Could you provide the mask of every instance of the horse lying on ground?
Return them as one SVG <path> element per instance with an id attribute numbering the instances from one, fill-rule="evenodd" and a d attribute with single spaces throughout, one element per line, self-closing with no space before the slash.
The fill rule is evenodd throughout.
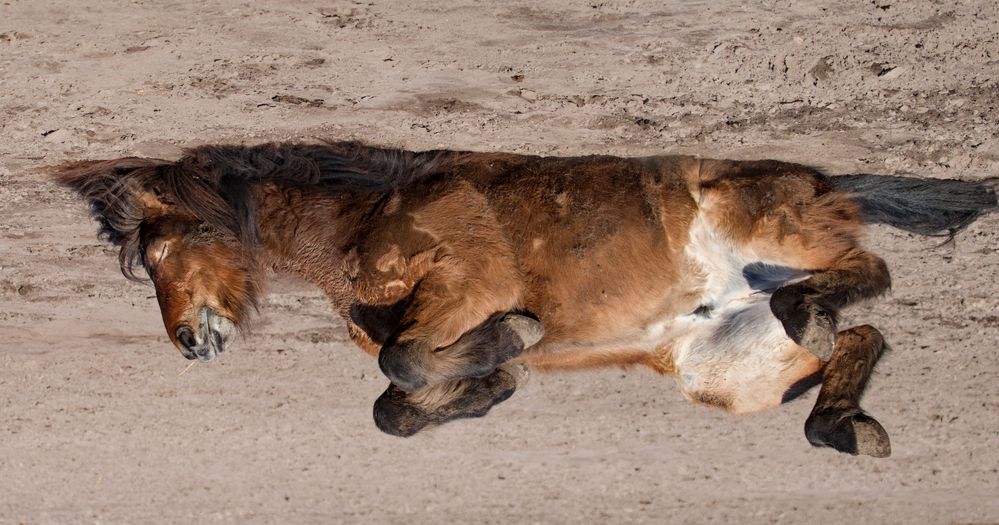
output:
<path id="1" fill-rule="evenodd" d="M 385 432 L 403 436 L 459 417 L 480 416 L 512 394 L 527 368 L 558 370 L 639 364 L 675 378 L 689 400 L 739 413 L 767 410 L 821 382 L 818 400 L 804 427 L 811 444 L 880 457 L 891 453 L 887 432 L 858 406 L 865 384 L 886 344 L 878 330 L 868 325 L 838 330 L 837 312 L 854 302 L 881 294 L 891 286 L 886 263 L 860 245 L 864 223 L 885 223 L 920 235 L 954 234 L 997 205 L 994 191 L 981 183 L 868 175 L 825 176 L 813 168 L 783 162 L 710 160 L 683 156 L 548 158 L 510 154 L 382 149 L 352 143 L 277 143 L 254 146 L 205 146 L 192 149 L 178 161 L 137 158 L 71 163 L 55 168 L 55 177 L 87 200 L 106 240 L 120 247 L 120 267 L 131 279 L 140 264 L 152 280 L 169 337 L 187 359 L 213 360 L 256 306 L 268 271 L 292 272 L 321 287 L 346 321 L 351 338 L 377 360 L 391 384 L 374 405 L 375 424 Z"/>

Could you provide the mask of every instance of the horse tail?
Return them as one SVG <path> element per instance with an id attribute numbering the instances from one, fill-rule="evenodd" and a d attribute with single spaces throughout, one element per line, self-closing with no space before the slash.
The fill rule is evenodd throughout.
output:
<path id="1" fill-rule="evenodd" d="M 865 174 L 831 176 L 832 185 L 838 190 L 850 193 L 860 207 L 864 222 L 884 224 L 920 235 L 952 237 L 984 214 L 997 208 L 996 185 L 999 179 L 994 178 L 983 181 L 967 181 L 947 179 L 933 179 Z"/>

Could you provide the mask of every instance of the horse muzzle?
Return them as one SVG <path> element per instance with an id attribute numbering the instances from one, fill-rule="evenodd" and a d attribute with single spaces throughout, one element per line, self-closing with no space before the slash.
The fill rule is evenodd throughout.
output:
<path id="1" fill-rule="evenodd" d="M 199 317 L 199 325 L 197 331 L 186 325 L 182 325 L 177 329 L 176 336 L 181 351 L 185 358 L 192 360 L 197 359 L 203 362 L 213 361 L 218 355 L 224 351 L 226 344 L 235 330 L 235 324 L 227 318 L 219 315 L 212 309 L 206 307 L 201 310 Z"/>

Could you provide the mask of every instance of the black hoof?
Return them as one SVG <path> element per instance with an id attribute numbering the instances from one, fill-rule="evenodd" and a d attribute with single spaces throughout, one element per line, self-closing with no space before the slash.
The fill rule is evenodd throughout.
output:
<path id="1" fill-rule="evenodd" d="M 806 437 L 814 447 L 830 447 L 844 453 L 882 458 L 890 456 L 891 452 L 890 440 L 888 434 L 878 422 L 858 409 L 852 410 L 830 410 L 813 413 L 806 422 L 805 427 Z"/>
<path id="2" fill-rule="evenodd" d="M 530 317 L 517 314 L 508 313 L 506 314 L 497 314 L 481 325 L 466 334 L 455 343 L 454 347 L 465 347 L 462 351 L 469 361 L 464 376 L 485 377 L 498 367 L 520 356 L 526 350 L 542 339 L 544 335 L 544 329 L 540 322 Z"/>
<path id="3" fill-rule="evenodd" d="M 393 343 L 385 345 L 379 353 L 378 360 L 379 366 L 384 375 L 395 385 L 406 392 L 414 392 L 428 385 L 427 377 L 419 363 L 414 357 L 418 355 L 416 350 L 410 347 L 415 343 L 410 343 Z"/>
<path id="4" fill-rule="evenodd" d="M 808 299 L 802 291 L 792 286 L 779 289 L 771 296 L 770 301 L 771 310 L 783 326 L 789 337 L 801 346 L 823 361 L 828 361 L 832 355 L 836 330 L 836 317 L 833 312 L 814 303 Z"/>
<path id="5" fill-rule="evenodd" d="M 439 425 L 456 419 L 481 417 L 487 414 L 492 407 L 510 398 L 518 386 L 526 380 L 526 368 L 519 364 L 508 364 L 483 378 L 465 378 L 429 386 L 412 393 L 406 393 L 395 385 L 390 385 L 374 404 L 374 417 L 377 428 L 388 434 L 401 437 L 409 437 L 428 427 Z"/>
<path id="6" fill-rule="evenodd" d="M 430 422 L 424 413 L 416 406 L 405 401 L 405 392 L 391 386 L 375 401 L 373 412 L 375 423 L 378 429 L 388 434 L 399 437 L 410 437 L 426 427 Z"/>
<path id="7" fill-rule="evenodd" d="M 461 378 L 470 377 L 482 378 L 490 375 L 499 367 L 517 357 L 527 348 L 537 343 L 544 335 L 544 328 L 537 320 L 519 314 L 499 313 L 480 325 L 464 334 L 453 344 L 430 352 L 418 346 L 420 342 L 416 340 L 401 342 L 391 340 L 383 346 L 378 357 L 379 367 L 392 383 L 406 392 L 414 393 L 430 385 Z"/>

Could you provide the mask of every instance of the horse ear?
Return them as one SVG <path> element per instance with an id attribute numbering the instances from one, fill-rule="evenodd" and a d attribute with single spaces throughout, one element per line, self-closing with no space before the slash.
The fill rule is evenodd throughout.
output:
<path id="1" fill-rule="evenodd" d="M 163 201 L 159 192 L 154 189 L 144 189 L 134 188 L 132 193 L 136 195 L 136 198 L 143 208 L 147 217 L 166 214 L 168 210 L 168 204 Z"/>

